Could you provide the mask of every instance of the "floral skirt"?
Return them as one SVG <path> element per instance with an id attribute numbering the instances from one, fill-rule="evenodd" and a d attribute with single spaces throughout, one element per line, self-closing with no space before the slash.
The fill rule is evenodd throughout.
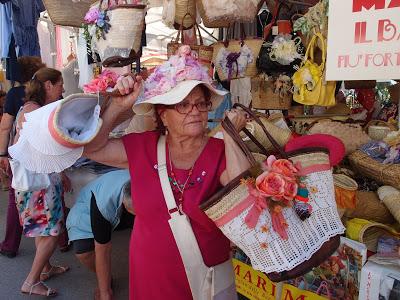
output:
<path id="1" fill-rule="evenodd" d="M 61 234 L 65 228 L 62 204 L 62 184 L 58 174 L 50 174 L 51 185 L 47 188 L 39 191 L 27 192 L 20 192 L 16 191 L 16 204 L 19 214 L 20 222 L 23 229 L 23 234 L 28 237 L 49 236 L 57 236 Z"/>

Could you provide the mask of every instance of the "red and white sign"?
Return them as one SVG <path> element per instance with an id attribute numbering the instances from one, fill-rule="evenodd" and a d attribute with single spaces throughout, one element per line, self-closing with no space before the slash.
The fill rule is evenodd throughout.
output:
<path id="1" fill-rule="evenodd" d="M 400 78 L 400 0 L 329 0 L 329 19 L 327 69 L 326 76 L 326 80 L 375 80 L 396 79 Z"/>

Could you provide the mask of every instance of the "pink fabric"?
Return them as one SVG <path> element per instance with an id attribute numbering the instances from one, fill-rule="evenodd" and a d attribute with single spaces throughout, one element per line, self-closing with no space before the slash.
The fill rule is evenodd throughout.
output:
<path id="1" fill-rule="evenodd" d="M 298 175 L 303 176 L 309 175 L 309 174 L 317 172 L 327 171 L 331 169 L 331 165 L 329 164 L 322 164 L 318 165 L 314 165 L 309 167 L 303 168 L 300 169 Z"/>
<path id="2" fill-rule="evenodd" d="M 56 26 L 56 48 L 57 56 L 56 65 L 57 69 L 62 69 L 63 65 L 62 61 L 63 61 L 62 57 L 62 53 L 61 28 L 60 26 Z"/>
<path id="3" fill-rule="evenodd" d="M 169 216 L 163 195 L 156 167 L 157 161 L 156 148 L 159 134 L 155 132 L 148 132 L 140 134 L 131 134 L 122 138 L 128 158 L 132 184 L 132 198 L 136 213 L 135 222 L 130 243 L 130 300 L 162 300 L 166 299 L 187 300 L 192 298 L 182 261 L 168 223 Z M 229 257 L 230 243 L 210 219 L 198 208 L 199 204 L 206 200 L 220 188 L 219 178 L 225 168 L 224 141 L 211 138 L 196 163 L 193 170 L 189 186 L 184 195 L 183 209 L 190 218 L 192 226 L 206 265 L 210 266 L 225 262 Z M 189 171 L 173 169 L 179 181 L 184 182 Z M 170 175 L 169 165 L 167 171 Z M 167 151 L 167 162 L 169 161 Z"/>

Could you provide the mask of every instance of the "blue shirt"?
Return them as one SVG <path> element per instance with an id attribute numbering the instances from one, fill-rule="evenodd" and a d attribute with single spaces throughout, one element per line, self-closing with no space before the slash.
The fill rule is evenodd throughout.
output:
<path id="1" fill-rule="evenodd" d="M 76 200 L 76 202 L 69 212 L 66 225 L 70 241 L 93 238 L 90 216 L 90 206 L 92 194 L 94 194 L 98 208 L 103 217 L 112 224 L 113 230 L 119 223 L 122 210 L 123 191 L 124 185 L 130 181 L 130 175 L 128 170 L 118 170 L 116 171 L 112 171 L 99 177 L 82 188 Z"/>

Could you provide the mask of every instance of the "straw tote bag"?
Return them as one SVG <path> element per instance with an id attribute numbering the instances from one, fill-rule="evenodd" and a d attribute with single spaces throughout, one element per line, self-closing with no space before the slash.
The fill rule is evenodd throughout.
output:
<path id="1" fill-rule="evenodd" d="M 290 109 L 293 97 L 293 94 L 291 93 L 292 85 L 291 78 L 285 75 L 281 75 L 276 78 L 271 78 L 260 75 L 251 79 L 251 84 L 252 102 L 252 107 L 256 109 L 277 110 L 286 110 Z"/>
<path id="2" fill-rule="evenodd" d="M 227 27 L 236 22 L 253 22 L 258 10 L 259 3 L 263 1 L 257 0 L 197 0 L 197 5 L 202 19 L 205 26 L 210 28 Z"/>
<path id="3" fill-rule="evenodd" d="M 81 27 L 86 13 L 89 9 L 91 5 L 98 0 L 43 0 L 44 5 L 49 15 L 52 22 L 57 25 L 77 27 Z"/>
<path id="4" fill-rule="evenodd" d="M 294 74 L 292 78 L 293 79 L 294 89 L 293 99 L 297 102 L 306 105 L 332 106 L 336 104 L 335 97 L 336 81 L 325 81 L 326 45 L 326 40 L 321 33 L 316 33 L 311 40 L 309 44 L 305 55 L 305 59 L 298 70 Z M 314 60 L 314 51 L 318 44 L 318 39 L 322 45 L 322 61 L 320 65 L 317 65 Z M 312 78 L 310 79 L 310 74 Z"/>
<path id="5" fill-rule="evenodd" d="M 337 211 L 334 195 L 333 179 L 327 150 L 322 148 L 311 148 L 289 153 L 283 151 L 264 128 L 266 134 L 282 157 L 290 160 L 294 165 L 299 165 L 303 182 L 309 192 L 307 204 L 313 209 L 298 209 L 298 203 L 293 204 L 276 211 L 277 205 L 270 202 L 266 205 L 251 185 L 254 180 L 258 181 L 262 172 L 260 164 L 256 163 L 250 151 L 243 142 L 227 117 L 222 124 L 227 132 L 231 135 L 244 152 L 252 167 L 229 183 L 206 202 L 199 207 L 211 218 L 224 234 L 248 256 L 254 269 L 264 272 L 272 281 L 280 281 L 297 277 L 307 272 L 327 259 L 337 248 L 340 242 L 339 236 L 345 231 Z M 241 106 L 248 114 L 253 115 L 248 108 Z M 298 195 L 303 194 L 304 190 L 298 189 Z M 286 231 L 286 237 L 282 232 L 282 226 Z"/>
<path id="6" fill-rule="evenodd" d="M 202 37 L 200 31 L 200 29 L 192 14 L 186 13 L 182 20 L 182 22 L 186 19 L 192 19 L 194 23 L 193 30 L 194 36 L 196 36 L 196 40 L 199 43 L 195 45 L 190 45 L 191 49 L 197 53 L 198 59 L 200 63 L 208 69 L 211 69 L 211 62 L 213 55 L 213 47 L 204 45 Z M 167 54 L 168 58 L 171 56 L 176 54 L 176 52 L 184 43 L 183 22 L 181 24 L 177 35 L 174 40 L 167 44 Z"/>
<path id="7" fill-rule="evenodd" d="M 228 80 L 246 77 L 252 77 L 258 74 L 258 70 L 256 64 L 256 59 L 257 57 L 263 42 L 261 38 L 246 38 L 243 26 L 241 26 L 241 40 L 230 40 L 226 38 L 224 41 L 218 42 L 213 45 L 213 58 L 212 60 L 214 64 L 220 80 Z"/>
<path id="8" fill-rule="evenodd" d="M 194 0 L 175 0 L 175 12 L 174 27 L 178 30 L 182 25 L 184 30 L 192 27 L 196 22 L 195 18 L 197 13 L 196 6 L 196 1 Z M 191 14 L 190 15 L 195 17 L 193 18 L 185 18 L 187 14 Z"/>
<path id="9" fill-rule="evenodd" d="M 145 11 L 146 5 L 121 4 L 125 1 L 120 0 L 116 1 L 117 5 L 110 6 L 109 0 L 106 5 L 103 0 L 100 0 L 100 10 L 106 6 L 109 23 L 111 27 L 104 37 L 106 38 L 94 39 L 95 47 L 99 55 L 104 66 L 108 67 L 113 66 L 122 66 L 130 64 L 140 51 L 144 26 Z"/>

